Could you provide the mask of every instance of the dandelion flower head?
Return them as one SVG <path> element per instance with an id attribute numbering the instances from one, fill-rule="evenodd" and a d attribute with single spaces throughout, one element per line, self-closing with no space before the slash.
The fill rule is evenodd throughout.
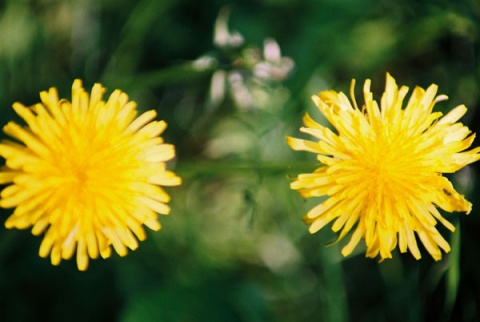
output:
<path id="1" fill-rule="evenodd" d="M 303 120 L 305 126 L 299 130 L 317 138 L 313 141 L 287 137 L 287 141 L 292 149 L 315 153 L 321 166 L 312 173 L 301 174 L 291 183 L 291 187 L 305 197 L 327 197 L 324 201 L 313 208 L 303 218 L 310 225 L 309 230 L 313 234 L 332 222 L 332 231 L 339 232 L 338 241 L 351 232 L 351 238 L 341 251 L 344 256 L 350 255 L 361 239 L 365 240 L 367 257 L 391 258 L 393 250 L 398 246 L 400 252 L 409 251 L 417 260 L 421 257 L 417 238 L 436 261 L 442 258 L 442 251 L 450 252 L 450 246 L 436 228 L 437 221 L 453 232 L 455 227 L 441 215 L 438 208 L 448 212 L 471 212 L 471 204 L 453 188 L 453 184 L 442 173 L 452 173 L 479 159 L 479 147 L 465 152 L 471 145 L 475 136 L 466 126 L 457 122 L 468 110 L 464 105 L 458 106 L 445 115 L 431 111 L 437 102 L 448 98 L 444 95 L 436 96 L 437 87 L 434 83 L 425 90 L 419 87 L 414 89 L 405 107 L 401 107 L 408 91 L 406 86 L 398 87 L 393 77 L 387 74 L 385 90 L 378 105 L 370 90 L 371 81 L 366 79 L 363 90 L 365 104 L 359 109 L 354 96 L 354 79 L 351 88 L 351 101 L 342 92 L 324 91 L 312 97 L 319 110 L 332 125 L 335 132 L 316 122 L 307 113 Z"/>
<path id="2" fill-rule="evenodd" d="M 26 127 L 11 121 L 3 128 L 4 132 L 15 140 L 5 140 L 0 143 L 0 154 L 6 161 L 6 166 L 0 170 L 0 183 L 8 186 L 0 193 L 0 207 L 16 209 L 4 224 L 8 228 L 26 229 L 31 227 L 34 235 L 45 233 L 38 252 L 42 258 L 50 255 L 52 264 L 57 265 L 64 259 L 70 259 L 76 251 L 78 270 L 86 270 L 90 259 L 111 257 L 111 247 L 121 256 L 127 255 L 127 248 L 133 250 L 138 247 L 138 240 L 144 240 L 146 236 L 143 225 L 155 231 L 161 228 L 157 214 L 168 214 L 170 210 L 167 204 L 171 199 L 161 186 L 175 186 L 182 182 L 173 172 L 166 170 L 166 162 L 175 156 L 174 146 L 164 143 L 160 135 L 166 127 L 165 121 L 155 121 L 156 113 L 153 109 L 137 116 L 136 103 L 129 100 L 127 95 L 119 90 L 115 90 L 105 103 L 103 97 L 106 90 L 99 84 L 94 85 L 90 94 L 85 91 L 80 80 L 75 80 L 72 87 L 72 101 L 60 99 L 55 87 L 40 93 L 41 102 L 29 107 L 16 103 L 12 104 L 15 111 L 26 123 Z"/>

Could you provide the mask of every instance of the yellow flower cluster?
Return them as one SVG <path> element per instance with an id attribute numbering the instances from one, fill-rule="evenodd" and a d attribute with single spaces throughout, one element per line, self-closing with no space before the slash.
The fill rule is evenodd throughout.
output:
<path id="1" fill-rule="evenodd" d="M 332 91 L 324 91 L 312 97 L 319 110 L 334 127 L 335 132 L 313 120 L 309 115 L 305 115 L 301 131 L 315 137 L 314 141 L 288 137 L 287 140 L 292 149 L 315 153 L 321 166 L 312 173 L 300 174 L 290 185 L 304 197 L 328 196 L 326 200 L 309 211 L 303 219 L 310 225 L 310 232 L 314 233 L 333 221 L 332 230 L 339 233 L 338 241 L 352 231 L 351 239 L 341 251 L 344 256 L 349 255 L 361 240 L 365 240 L 368 257 L 390 258 L 392 250 L 398 245 L 400 252 L 410 251 L 416 259 L 421 257 L 417 242 L 416 235 L 434 259 L 439 260 L 442 256 L 441 251 L 450 252 L 449 244 L 435 228 L 437 221 L 453 232 L 454 226 L 442 216 L 437 207 L 449 212 L 457 211 L 469 213 L 472 205 L 452 187 L 452 183 L 441 173 L 452 173 L 479 159 L 480 147 L 467 151 L 475 137 L 467 127 L 457 122 L 467 111 L 465 105 L 458 106 L 444 116 L 439 112 L 432 112 L 435 103 L 448 98 L 444 95 L 436 96 L 438 86 L 432 85 L 425 90 L 416 86 L 404 109 L 403 102 L 409 87 L 398 88 L 393 77 L 387 74 L 385 91 L 379 105 L 373 98 L 370 88 L 370 80 L 366 81 L 363 88 L 364 104 L 360 109 L 354 98 L 354 80 L 351 87 L 351 103 L 345 94 Z"/>
<path id="2" fill-rule="evenodd" d="M 41 258 L 50 255 L 52 264 L 58 265 L 62 259 L 70 259 L 75 251 L 79 270 L 87 269 L 89 258 L 110 257 L 112 247 L 121 256 L 127 255 L 127 248 L 133 250 L 138 247 L 137 239 L 144 240 L 146 236 L 142 224 L 156 231 L 161 227 L 156 214 L 168 214 L 170 209 L 167 205 L 171 197 L 160 187 L 180 185 L 181 181 L 173 172 L 167 171 L 165 162 L 175 157 L 173 145 L 164 143 L 160 135 L 166 127 L 165 121 L 153 121 L 157 114 L 153 109 L 137 117 L 136 104 L 128 99 L 126 94 L 118 90 L 114 91 L 106 102 L 102 98 L 106 90 L 99 84 L 94 85 L 90 95 L 83 88 L 80 80 L 75 80 L 72 87 L 72 100 L 59 99 L 56 88 L 40 93 L 41 102 L 28 108 L 18 103 L 13 104 L 14 111 L 27 123 L 26 128 L 10 121 L 4 128 L 4 132 L 16 141 L 5 140 L 0 145 L 0 154 L 6 161 L 6 165 L 0 172 L 0 184 L 10 184 L 1 192 L 0 206 L 4 208 L 16 208 L 5 224 L 7 228 L 25 229 L 31 227 L 34 236 L 46 232 L 39 250 Z"/>

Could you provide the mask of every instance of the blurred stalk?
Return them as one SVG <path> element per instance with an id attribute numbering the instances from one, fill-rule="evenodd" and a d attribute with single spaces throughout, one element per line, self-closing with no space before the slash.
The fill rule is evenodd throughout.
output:
<path id="1" fill-rule="evenodd" d="M 449 255 L 449 263 L 448 268 L 446 274 L 446 283 L 445 302 L 443 318 L 443 321 L 449 321 L 457 296 L 460 277 L 460 249 L 461 237 L 460 226 L 457 222 L 455 233 L 452 234 L 451 247 L 451 251 Z"/>
<path id="2" fill-rule="evenodd" d="M 130 14 L 121 32 L 121 41 L 116 49 L 112 54 L 105 69 L 102 79 L 102 83 L 108 83 L 120 75 L 123 77 L 133 74 L 136 70 L 142 56 L 141 54 L 144 49 L 145 43 L 145 39 L 148 33 L 158 25 L 158 19 L 166 14 L 169 8 L 173 6 L 176 1 L 158 1 L 144 0 L 138 2 Z"/>
<path id="3" fill-rule="evenodd" d="M 339 322 L 348 321 L 348 306 L 346 292 L 343 277 L 342 260 L 338 258 L 332 258 L 332 256 L 327 256 L 328 252 L 321 252 L 319 256 L 322 262 L 324 288 L 322 289 L 326 294 L 322 294 L 322 298 L 325 298 L 326 309 L 323 316 L 324 321 L 335 322 Z"/>
<path id="4" fill-rule="evenodd" d="M 312 171 L 312 162 L 296 163 L 288 162 L 276 162 L 278 163 L 268 162 L 263 163 L 259 162 L 239 162 L 229 161 L 227 162 L 182 162 L 177 164 L 175 171 L 184 178 L 199 175 L 203 175 L 222 174 L 236 172 L 254 171 L 266 173 L 286 173 L 290 171 L 300 172 L 301 171 Z"/>
<path id="5" fill-rule="evenodd" d="M 421 298 L 419 292 L 419 277 L 417 267 L 409 267 L 403 264 L 399 257 L 399 256 L 382 262 L 378 267 L 383 281 L 385 298 L 384 303 L 386 304 L 385 311 L 388 317 L 394 317 L 400 321 L 418 322 L 422 321 L 423 311 Z M 404 303 L 410 303 L 407 305 Z"/>
<path id="6" fill-rule="evenodd" d="M 193 62 L 188 62 L 148 73 L 138 74 L 133 77 L 124 77 L 117 79 L 114 77 L 110 79 L 109 77 L 114 75 L 109 74 L 104 77 L 109 79 L 108 81 L 102 80 L 104 83 L 112 84 L 117 88 L 128 88 L 129 90 L 151 88 L 164 85 L 188 81 L 200 78 L 211 74 L 215 71 L 215 67 L 197 68 Z"/>

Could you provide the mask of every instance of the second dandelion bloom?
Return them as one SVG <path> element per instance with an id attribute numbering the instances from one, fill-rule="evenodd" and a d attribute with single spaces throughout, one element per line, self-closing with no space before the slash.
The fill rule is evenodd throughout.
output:
<path id="1" fill-rule="evenodd" d="M 341 251 L 344 256 L 349 255 L 363 238 L 367 257 L 392 258 L 392 252 L 397 246 L 401 252 L 409 251 L 417 260 L 422 256 L 416 241 L 420 241 L 435 260 L 441 259 L 442 251 L 449 252 L 451 247 L 436 228 L 437 221 L 453 232 L 455 227 L 442 216 L 437 208 L 450 212 L 471 212 L 471 204 L 457 192 L 443 173 L 452 173 L 479 159 L 480 148 L 468 150 L 475 137 L 468 128 L 457 121 L 466 113 L 467 108 L 461 104 L 445 115 L 433 111 L 435 103 L 447 99 L 445 95 L 436 96 L 437 86 L 433 84 L 425 90 L 416 86 L 404 108 L 404 101 L 408 92 L 408 86 L 398 87 L 393 77 L 387 74 L 385 90 L 378 105 L 370 90 L 370 79 L 363 86 L 364 104 L 357 106 L 353 91 L 355 82 L 352 80 L 351 101 L 342 92 L 324 91 L 312 97 L 323 116 L 334 126 L 334 131 L 316 122 L 307 114 L 301 131 L 315 137 L 314 141 L 288 137 L 287 140 L 292 149 L 316 153 L 321 166 L 312 173 L 301 174 L 291 183 L 291 187 L 305 197 L 327 196 L 327 199 L 309 211 L 304 218 L 310 226 L 310 232 L 315 233 L 331 222 L 333 232 L 339 232 L 339 240 L 351 232 L 351 239 Z"/>
<path id="2" fill-rule="evenodd" d="M 153 230 L 160 230 L 159 214 L 168 214 L 170 197 L 161 186 L 173 186 L 181 184 L 181 179 L 166 168 L 166 161 L 173 159 L 175 154 L 173 145 L 166 144 L 160 136 L 166 127 L 165 121 L 155 121 L 156 113 L 153 109 L 138 116 L 135 102 L 129 100 L 127 94 L 115 89 L 106 102 L 102 99 L 106 90 L 99 84 L 95 84 L 90 94 L 85 91 L 80 80 L 75 80 L 72 87 L 72 100 L 60 99 L 55 88 L 40 93 L 41 103 L 26 107 L 19 103 L 12 105 L 15 111 L 26 123 L 26 127 L 10 121 L 4 128 L 4 132 L 14 139 L 3 141 L 0 145 L 0 154 L 6 161 L 6 165 L 0 172 L 0 183 L 9 185 L 1 192 L 0 206 L 4 208 L 16 208 L 4 225 L 8 228 L 24 229 L 31 227 L 34 236 L 46 232 L 39 251 L 42 258 L 50 255 L 52 264 L 58 265 L 62 259 L 70 259 L 75 253 L 79 270 L 87 270 L 89 258 L 110 257 L 112 247 L 121 256 L 127 255 L 127 248 L 133 250 L 138 247 L 138 240 L 144 240 L 146 236 L 143 225 Z"/>

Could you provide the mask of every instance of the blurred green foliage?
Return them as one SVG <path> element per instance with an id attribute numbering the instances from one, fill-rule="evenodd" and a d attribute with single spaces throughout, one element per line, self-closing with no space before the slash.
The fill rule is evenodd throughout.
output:
<path id="1" fill-rule="evenodd" d="M 69 96 L 72 79 L 81 78 L 87 88 L 100 81 L 111 91 L 117 87 L 128 93 L 141 110 L 156 109 L 169 126 L 164 137 L 176 146 L 178 158 L 171 166 L 185 181 L 181 187 L 168 189 L 172 197 L 172 215 L 162 218 L 163 228 L 159 233 L 149 232 L 149 238 L 127 257 L 93 261 L 86 273 L 78 272 L 72 260 L 55 267 L 37 255 L 40 239 L 24 231 L 0 230 L 0 321 L 370 321 L 477 321 L 480 315 L 480 276 L 476 260 L 480 258 L 478 166 L 470 166 L 452 177 L 457 188 L 475 204 L 471 215 L 445 215 L 459 227 L 455 234 L 441 231 L 452 244 L 452 252 L 436 263 L 423 251 L 424 258 L 417 262 L 410 254 L 395 253 L 393 259 L 381 263 L 365 258 L 362 248 L 347 258 L 340 257 L 341 244 L 325 248 L 336 236 L 327 229 L 310 236 L 300 217 L 319 200 L 304 200 L 289 188 L 289 179 L 302 171 L 312 171 L 316 165 L 311 155 L 291 152 L 285 142 L 285 135 L 297 135 L 302 116 L 306 111 L 321 119 L 309 96 L 325 89 L 348 91 L 351 78 L 371 78 L 375 93 L 382 93 L 386 71 L 391 72 L 399 84 L 427 86 L 434 82 L 451 99 L 438 107 L 446 110 L 463 103 L 470 109 L 463 121 L 477 132 L 480 128 L 480 3 L 476 0 L 398 0 L 255 0 L 226 2 L 218 0 L 138 0 L 3 0 L 0 4 L 0 104 L 2 124 L 15 117 L 10 106 L 16 100 L 28 105 L 38 102 L 38 92 L 55 86 L 64 98 Z M 12 211 L 2 210 L 5 220 Z"/>

